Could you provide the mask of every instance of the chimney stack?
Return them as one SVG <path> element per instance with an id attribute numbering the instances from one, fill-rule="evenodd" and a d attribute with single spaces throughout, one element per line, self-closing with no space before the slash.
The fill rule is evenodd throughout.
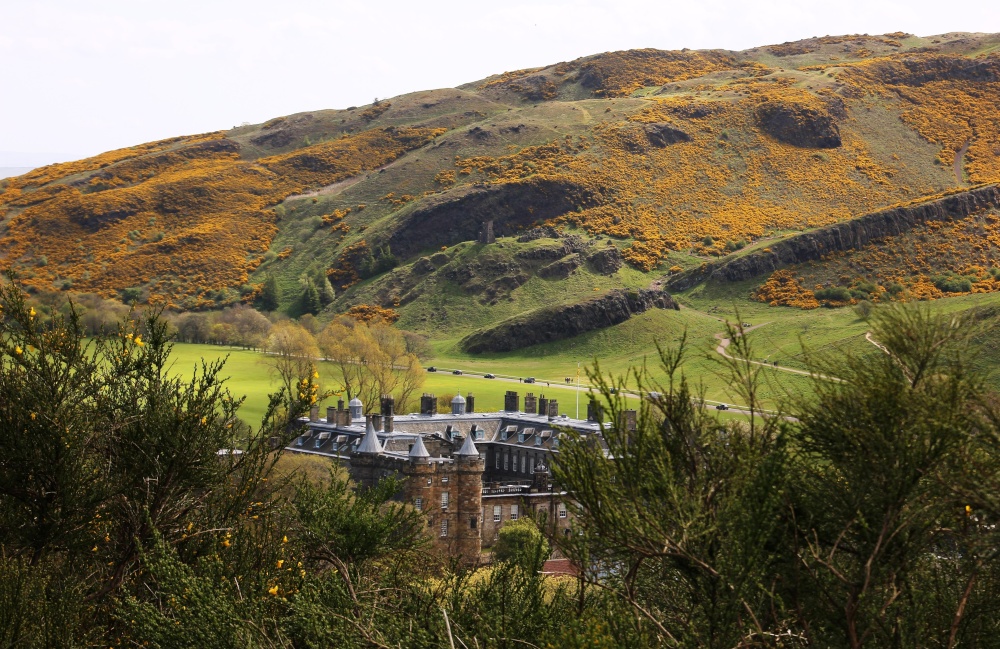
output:
<path id="1" fill-rule="evenodd" d="M 536 412 L 537 404 L 537 400 L 533 393 L 529 391 L 526 395 L 524 399 L 524 411 L 527 413 L 532 413 Z"/>
<path id="2" fill-rule="evenodd" d="M 548 417 L 553 418 L 558 417 L 558 404 L 557 400 L 553 399 L 548 402 Z"/>
<path id="3" fill-rule="evenodd" d="M 435 395 L 427 393 L 425 393 L 421 396 L 420 407 L 420 414 L 430 416 L 437 414 L 437 400 Z"/>
<path id="4" fill-rule="evenodd" d="M 466 397 L 466 413 L 471 414 L 475 412 L 474 407 L 474 397 L 473 393 L 468 393 Z"/>
<path id="5" fill-rule="evenodd" d="M 382 413 L 384 429 L 386 433 L 392 433 L 394 429 L 394 398 L 390 395 L 383 395 L 381 402 L 381 413 Z"/>
<path id="6" fill-rule="evenodd" d="M 508 390 L 505 395 L 504 406 L 504 410 L 508 412 L 519 412 L 519 396 L 517 392 Z"/>
<path id="7" fill-rule="evenodd" d="M 541 394 L 538 402 L 538 406 L 537 411 L 531 410 L 532 414 L 545 415 L 547 414 L 548 410 L 548 406 L 549 400 L 542 395 Z"/>

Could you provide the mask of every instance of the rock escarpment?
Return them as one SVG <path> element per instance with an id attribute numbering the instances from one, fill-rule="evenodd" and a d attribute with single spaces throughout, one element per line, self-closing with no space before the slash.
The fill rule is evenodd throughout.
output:
<path id="1" fill-rule="evenodd" d="M 493 220 L 496 237 L 510 235 L 518 227 L 549 220 L 581 207 L 593 205 L 600 200 L 591 191 L 577 184 L 555 178 L 531 178 L 526 180 L 495 185 L 477 185 L 462 188 L 430 199 L 402 218 L 387 242 L 395 255 L 405 258 L 424 250 L 476 239 L 484 221 Z"/>
<path id="2" fill-rule="evenodd" d="M 590 331 L 619 324 L 633 316 L 654 308 L 678 310 L 679 306 L 667 292 L 660 290 L 643 289 L 631 291 L 615 290 L 599 298 L 574 304 L 542 308 L 505 320 L 494 326 L 469 335 L 461 341 L 462 348 L 469 353 L 504 352 L 569 338 Z"/>
<path id="3" fill-rule="evenodd" d="M 669 281 L 669 289 L 677 291 L 686 290 L 706 280 L 733 282 L 745 280 L 770 273 L 784 266 L 818 260 L 829 253 L 856 250 L 887 237 L 899 235 L 925 223 L 961 219 L 988 208 L 1000 206 L 1000 186 L 988 185 L 925 202 L 888 209 L 784 239 L 765 248 L 728 261 L 706 264 L 697 269 L 678 274 Z"/>

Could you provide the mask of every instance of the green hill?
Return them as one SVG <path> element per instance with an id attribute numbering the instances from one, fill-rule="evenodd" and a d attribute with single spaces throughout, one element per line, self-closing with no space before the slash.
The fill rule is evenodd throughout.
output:
<path id="1" fill-rule="evenodd" d="M 746 304 L 810 306 L 931 298 L 995 290 L 996 204 L 978 204 L 970 211 L 903 231 L 885 231 L 853 247 L 835 246 L 812 258 L 777 259 L 766 271 L 736 278 L 733 287 L 711 287 L 727 278 L 707 272 L 735 259 L 757 259 L 796 233 L 814 232 L 1000 180 L 1000 35 L 956 33 L 924 38 L 900 33 L 817 38 L 736 52 L 629 50 L 503 74 L 456 88 L 412 93 L 366 106 L 296 114 L 224 132 L 173 138 L 35 170 L 0 182 L 0 257 L 33 290 L 90 292 L 182 309 L 208 309 L 258 298 L 268 276 L 277 282 L 280 309 L 294 316 L 314 307 L 302 299 L 309 281 L 328 276 L 337 296 L 324 310 L 330 315 L 363 303 L 398 310 L 401 326 L 429 335 L 440 354 L 465 356 L 461 341 L 472 333 L 548 309 L 589 308 L 602 297 L 670 284 L 671 292 L 720 293 Z M 641 316 L 642 322 L 683 317 L 655 309 Z M 492 222 L 496 243 L 477 241 L 487 222 Z M 896 254 L 907 257 L 905 268 L 893 266 Z M 600 330 L 582 336 L 597 341 Z"/>

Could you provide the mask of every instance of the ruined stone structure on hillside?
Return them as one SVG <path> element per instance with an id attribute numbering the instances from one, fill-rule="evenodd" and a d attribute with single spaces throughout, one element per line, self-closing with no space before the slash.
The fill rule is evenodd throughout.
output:
<path id="1" fill-rule="evenodd" d="M 346 465 L 358 488 L 370 488 L 391 474 L 405 478 L 399 498 L 425 513 L 435 547 L 443 554 L 460 557 L 472 564 L 479 561 L 482 548 L 492 546 L 503 523 L 526 515 L 544 521 L 544 531 L 550 535 L 569 533 L 572 516 L 567 493 L 553 483 L 549 466 L 568 430 L 592 437 L 605 449 L 601 427 L 588 407 L 588 420 L 575 420 L 559 414 L 557 400 L 527 393 L 522 411 L 518 392 L 507 391 L 504 412 L 476 413 L 473 394 L 453 398 L 450 413 L 438 414 L 436 396 L 426 393 L 420 398 L 420 413 L 396 416 L 392 397 L 383 397 L 379 412 L 362 415 L 360 402 L 328 408 L 325 421 L 314 411 L 288 450 L 325 456 Z"/>

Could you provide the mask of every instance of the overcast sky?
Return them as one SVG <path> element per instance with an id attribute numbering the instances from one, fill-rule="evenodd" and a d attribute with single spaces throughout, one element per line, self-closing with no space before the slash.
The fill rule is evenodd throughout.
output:
<path id="1" fill-rule="evenodd" d="M 907 32 L 927 35 L 958 31 L 1000 32 L 1000 9 L 994 0 L 934 1 L 839 0 L 835 2 L 726 0 L 547 0 L 496 2 L 332 0 L 242 0 L 235 2 L 212 0 L 0 0 L 0 58 L 3 91 L 0 95 L 0 166 L 38 165 L 176 135 L 204 132 L 306 110 L 347 107 L 412 91 L 453 86 L 509 70 L 544 65 L 604 51 L 642 47 L 740 49 L 827 34 Z"/>

